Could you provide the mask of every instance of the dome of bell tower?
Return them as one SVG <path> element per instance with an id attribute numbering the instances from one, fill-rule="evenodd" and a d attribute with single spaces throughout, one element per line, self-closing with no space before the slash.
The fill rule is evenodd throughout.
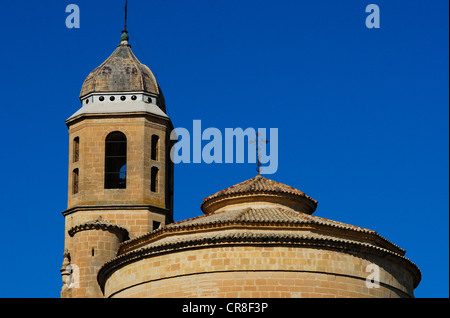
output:
<path id="1" fill-rule="evenodd" d="M 66 124 L 83 116 L 96 114 L 129 113 L 149 113 L 163 118 L 167 118 L 166 111 L 165 100 L 160 87 L 155 77 L 152 72 L 146 65 L 142 64 L 134 54 L 129 43 L 128 31 L 124 30 L 120 38 L 120 43 L 110 56 L 100 65 L 97 67 L 88 75 L 83 84 L 79 96 L 82 106 L 79 110 L 66 120 Z"/>
<path id="2" fill-rule="evenodd" d="M 131 47 L 128 43 L 128 36 L 124 30 L 121 38 L 121 42 L 115 50 L 101 65 L 96 68 L 88 75 L 83 84 L 80 94 L 81 99 L 91 93 L 129 92 L 145 92 L 160 96 L 161 92 L 160 88 L 152 72 L 146 65 L 142 64 L 132 52 Z"/>

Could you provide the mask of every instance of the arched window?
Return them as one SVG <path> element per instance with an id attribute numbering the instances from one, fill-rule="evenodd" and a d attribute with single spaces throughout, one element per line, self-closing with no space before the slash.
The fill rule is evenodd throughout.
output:
<path id="1" fill-rule="evenodd" d="M 75 137 L 73 141 L 73 162 L 78 162 L 79 158 L 79 137 Z"/>
<path id="2" fill-rule="evenodd" d="M 79 169 L 77 168 L 73 170 L 72 175 L 72 194 L 77 194 L 79 190 L 78 188 L 79 186 Z"/>
<path id="3" fill-rule="evenodd" d="M 151 170 L 151 191 L 154 192 L 158 192 L 158 175 L 159 169 L 156 167 L 152 167 Z"/>
<path id="4" fill-rule="evenodd" d="M 105 146 L 105 189 L 122 189 L 126 188 L 126 180 L 127 158 L 127 141 L 126 137 L 123 133 L 119 132 L 112 132 L 106 137 Z"/>
<path id="5" fill-rule="evenodd" d="M 159 136 L 155 135 L 152 135 L 151 142 L 151 159 L 154 160 L 158 160 L 158 155 L 159 151 L 158 146 L 159 148 Z"/>

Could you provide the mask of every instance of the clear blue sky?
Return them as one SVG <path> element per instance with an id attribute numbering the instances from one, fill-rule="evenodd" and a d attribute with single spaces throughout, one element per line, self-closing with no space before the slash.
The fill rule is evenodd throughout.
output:
<path id="1" fill-rule="evenodd" d="M 417 297 L 448 297 L 449 245 L 448 70 L 448 0 L 401 1 L 239 0 L 143 1 L 129 0 L 129 18 L 130 42 L 137 57 L 155 73 L 165 95 L 168 112 L 175 126 L 190 128 L 194 119 L 201 119 L 203 127 L 230 128 L 241 127 L 279 128 L 279 169 L 270 178 L 297 188 L 320 202 L 315 215 L 372 229 L 406 250 L 406 256 L 418 265 L 424 277 L 415 292 Z M 1 99 L 1 210 L 0 297 L 59 297 L 61 282 L 59 271 L 63 258 L 64 219 L 61 213 L 67 205 L 68 135 L 64 121 L 80 107 L 78 96 L 85 77 L 111 54 L 118 44 L 123 24 L 123 1 L 113 0 L 29 1 L 3 1 L 0 12 L 2 69 L 0 79 Z M 200 205 L 204 197 L 256 175 L 254 164 L 202 164 L 178 164 L 175 169 L 175 220 L 201 215 Z M 381 29 L 367 29 L 365 7 L 370 3 L 378 4 L 381 15 Z M 80 29 L 66 29 L 66 5 L 76 3 L 81 9 Z"/>

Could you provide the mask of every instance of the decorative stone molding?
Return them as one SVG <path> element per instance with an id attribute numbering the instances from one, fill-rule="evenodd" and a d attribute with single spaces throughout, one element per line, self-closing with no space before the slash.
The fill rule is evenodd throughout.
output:
<path id="1" fill-rule="evenodd" d="M 68 267 L 70 264 L 70 254 L 67 248 L 65 251 L 63 254 L 63 258 L 64 258 L 63 262 L 62 267 L 60 270 L 62 278 L 63 285 L 61 291 L 61 296 L 64 297 L 68 297 L 68 291 L 69 293 L 68 286 L 68 280 L 71 273 Z"/>
<path id="2" fill-rule="evenodd" d="M 91 221 L 72 227 L 67 233 L 72 237 L 78 232 L 88 230 L 101 230 L 114 232 L 121 235 L 124 240 L 128 240 L 128 231 L 124 228 L 107 220 L 103 220 L 100 215 L 96 220 Z"/>

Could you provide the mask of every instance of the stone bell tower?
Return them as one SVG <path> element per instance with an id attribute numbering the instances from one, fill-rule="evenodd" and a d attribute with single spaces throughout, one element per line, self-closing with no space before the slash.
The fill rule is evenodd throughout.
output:
<path id="1" fill-rule="evenodd" d="M 81 108 L 66 121 L 69 132 L 69 163 L 68 202 L 67 209 L 62 213 L 65 219 L 65 247 L 63 268 L 61 269 L 64 285 L 61 293 L 61 297 L 103 297 L 96 278 L 97 271 L 104 262 L 114 257 L 121 242 L 137 237 L 173 221 L 173 185 L 174 167 L 169 155 L 173 141 L 169 137 L 174 125 L 166 114 L 165 102 L 161 89 L 149 68 L 138 61 L 128 42 L 128 35 L 126 29 L 122 33 L 121 42 L 108 59 L 90 73 L 83 84 L 80 95 Z"/>

